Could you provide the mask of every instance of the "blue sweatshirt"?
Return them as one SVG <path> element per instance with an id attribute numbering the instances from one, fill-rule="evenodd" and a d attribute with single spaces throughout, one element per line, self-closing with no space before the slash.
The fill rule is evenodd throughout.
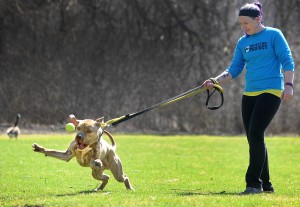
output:
<path id="1" fill-rule="evenodd" d="M 284 86 L 283 75 L 281 71 L 281 67 L 285 71 L 294 71 L 294 61 L 290 49 L 286 40 L 281 31 L 278 29 L 267 27 L 258 33 L 248 36 L 246 35 L 240 38 L 236 46 L 231 65 L 226 70 L 232 75 L 233 79 L 237 78 L 241 74 L 246 64 L 245 85 L 244 92 L 257 92 L 267 90 L 283 90 Z"/>

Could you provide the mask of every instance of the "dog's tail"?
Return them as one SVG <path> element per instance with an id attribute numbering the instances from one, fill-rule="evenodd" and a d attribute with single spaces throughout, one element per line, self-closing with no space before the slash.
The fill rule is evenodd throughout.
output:
<path id="1" fill-rule="evenodd" d="M 105 134 L 107 134 L 109 138 L 111 141 L 113 149 L 116 150 L 116 144 L 115 140 L 114 140 L 112 135 L 106 130 L 103 130 Z"/>

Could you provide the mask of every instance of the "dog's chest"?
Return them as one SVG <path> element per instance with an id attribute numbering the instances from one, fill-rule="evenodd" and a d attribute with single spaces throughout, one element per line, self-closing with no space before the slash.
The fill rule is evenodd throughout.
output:
<path id="1" fill-rule="evenodd" d="M 90 165 L 91 158 L 92 160 L 96 159 L 96 153 L 94 149 L 89 147 L 88 145 L 86 148 L 82 149 L 83 150 L 77 149 L 75 150 L 75 154 L 77 161 L 81 166 L 85 167 L 89 167 Z"/>

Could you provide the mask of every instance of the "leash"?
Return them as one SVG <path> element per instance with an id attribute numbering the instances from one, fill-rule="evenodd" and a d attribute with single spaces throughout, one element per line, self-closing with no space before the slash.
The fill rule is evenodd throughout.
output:
<path id="1" fill-rule="evenodd" d="M 121 123 L 140 115 L 150 111 L 156 109 L 166 106 L 170 104 L 186 98 L 190 97 L 206 90 L 207 92 L 207 98 L 205 103 L 207 108 L 211 110 L 216 110 L 220 108 L 223 104 L 224 100 L 223 94 L 224 92 L 223 88 L 219 85 L 215 83 L 214 85 L 213 83 L 213 89 L 214 89 L 210 94 L 210 91 L 203 86 L 199 86 L 195 88 L 190 90 L 171 98 L 161 102 L 143 110 L 133 113 L 124 115 L 120 117 L 112 119 L 102 124 L 101 123 L 101 128 L 107 127 L 110 126 L 116 126 Z M 209 103 L 210 99 L 215 92 L 218 92 L 221 97 L 221 101 L 220 105 L 216 106 L 209 106 Z"/>

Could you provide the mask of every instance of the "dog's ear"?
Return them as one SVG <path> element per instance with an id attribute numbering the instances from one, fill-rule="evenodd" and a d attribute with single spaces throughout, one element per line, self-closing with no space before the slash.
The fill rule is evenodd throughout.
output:
<path id="1" fill-rule="evenodd" d="M 104 121 L 104 117 L 100 117 L 102 118 L 99 118 L 95 120 L 98 126 L 101 126 L 102 123 L 103 125 Z"/>
<path id="2" fill-rule="evenodd" d="M 71 114 L 70 116 L 69 114 L 68 121 L 72 123 L 76 126 L 80 123 L 79 122 L 76 118 L 75 115 Z"/>

